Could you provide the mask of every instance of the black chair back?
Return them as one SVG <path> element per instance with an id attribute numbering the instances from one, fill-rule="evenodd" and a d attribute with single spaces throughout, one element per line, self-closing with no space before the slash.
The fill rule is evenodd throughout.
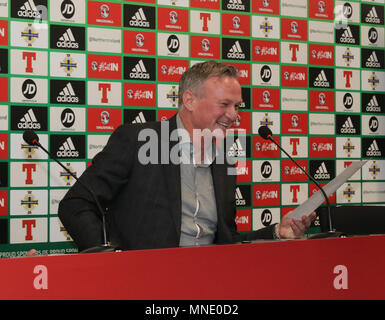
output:
<path id="1" fill-rule="evenodd" d="M 385 206 L 358 206 L 353 205 L 349 206 L 343 206 L 331 207 L 332 226 L 336 231 L 345 233 L 349 235 L 385 234 Z M 321 232 L 327 232 L 328 230 L 329 223 L 327 207 L 321 207 L 316 210 L 320 221 Z"/>

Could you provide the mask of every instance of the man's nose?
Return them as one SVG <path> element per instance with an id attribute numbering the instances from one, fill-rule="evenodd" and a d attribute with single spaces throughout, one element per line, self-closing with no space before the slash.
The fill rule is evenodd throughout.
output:
<path id="1" fill-rule="evenodd" d="M 238 117 L 238 108 L 234 105 L 230 106 L 229 106 L 226 113 L 226 116 L 233 121 L 237 121 L 236 120 Z"/>

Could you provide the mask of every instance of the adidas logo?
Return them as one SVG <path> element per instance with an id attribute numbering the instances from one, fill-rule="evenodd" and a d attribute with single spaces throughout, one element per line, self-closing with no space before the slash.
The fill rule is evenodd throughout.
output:
<path id="1" fill-rule="evenodd" d="M 150 24 L 146 17 L 144 13 L 143 8 L 139 8 L 137 12 L 134 15 L 129 22 L 129 25 L 132 27 L 142 27 L 149 28 L 150 26 Z"/>
<path id="2" fill-rule="evenodd" d="M 136 116 L 135 120 L 132 121 L 133 124 L 138 123 L 145 123 L 147 122 L 144 116 L 143 112 L 141 112 Z"/>
<path id="3" fill-rule="evenodd" d="M 17 12 L 17 14 L 19 17 L 30 18 L 34 18 L 41 19 L 41 17 L 40 13 L 36 7 L 36 6 L 33 0 L 27 0 L 20 8 Z"/>
<path id="4" fill-rule="evenodd" d="M 243 5 L 242 0 L 230 0 L 227 5 L 227 9 L 232 10 L 239 10 L 244 11 L 245 9 L 245 5 Z"/>
<path id="5" fill-rule="evenodd" d="M 372 144 L 371 144 L 366 152 L 366 156 L 369 157 L 381 157 L 382 155 L 381 151 L 379 150 L 378 145 L 376 141 L 377 140 L 373 140 Z"/>
<path id="6" fill-rule="evenodd" d="M 242 146 L 239 138 L 237 138 L 233 145 L 229 148 L 228 155 L 230 157 L 246 157 L 246 151 L 244 150 Z"/>
<path id="7" fill-rule="evenodd" d="M 239 41 L 236 41 L 233 46 L 232 46 L 227 54 L 227 58 L 240 59 L 245 59 L 245 54 L 244 54 L 240 45 Z"/>
<path id="8" fill-rule="evenodd" d="M 246 205 L 246 201 L 243 197 L 239 187 L 237 187 L 235 191 L 235 194 L 236 206 L 244 206 Z"/>
<path id="9" fill-rule="evenodd" d="M 330 175 L 327 170 L 325 163 L 326 162 L 322 162 L 322 163 L 319 167 L 314 175 L 314 178 L 317 179 L 326 180 L 330 180 Z"/>
<path id="10" fill-rule="evenodd" d="M 79 153 L 76 149 L 71 138 L 72 137 L 68 137 L 59 148 L 59 149 L 56 154 L 57 157 L 68 158 L 72 158 L 79 157 Z"/>
<path id="11" fill-rule="evenodd" d="M 375 7 L 371 7 L 373 8 L 370 10 L 365 18 L 365 22 L 368 23 L 374 23 L 379 24 L 380 22 L 380 20 L 377 14 Z"/>
<path id="12" fill-rule="evenodd" d="M 22 117 L 17 125 L 18 128 L 21 129 L 33 129 L 37 130 L 41 128 L 41 126 L 36 117 L 32 109 L 29 109 L 26 114 Z"/>
<path id="13" fill-rule="evenodd" d="M 59 39 L 56 44 L 58 48 L 64 48 L 77 49 L 79 48 L 79 44 L 77 43 L 75 38 L 70 28 L 69 27 Z"/>
<path id="14" fill-rule="evenodd" d="M 366 112 L 381 112 L 381 109 L 378 103 L 377 99 L 375 95 L 373 95 L 373 96 L 366 107 Z"/>
<path id="15" fill-rule="evenodd" d="M 353 35 L 349 26 L 347 26 L 346 30 L 343 32 L 340 38 L 340 42 L 343 43 L 356 44 L 356 40 Z"/>
<path id="16" fill-rule="evenodd" d="M 340 129 L 341 134 L 354 134 L 356 133 L 356 129 L 355 129 L 351 119 L 352 118 L 348 117 L 344 124 L 342 126 L 341 131 Z"/>
<path id="17" fill-rule="evenodd" d="M 58 97 L 56 98 L 57 102 L 78 103 L 79 102 L 79 98 L 77 97 L 75 92 L 70 82 L 68 82 L 61 92 L 60 92 Z"/>
<path id="18" fill-rule="evenodd" d="M 150 75 L 147 71 L 142 59 L 135 65 L 134 69 L 133 67 L 130 74 L 130 78 L 139 79 L 150 79 Z"/>
<path id="19" fill-rule="evenodd" d="M 313 84 L 317 87 L 330 87 L 330 83 L 327 78 L 325 73 L 324 70 L 321 70 L 321 71 L 317 77 L 316 78 Z"/>
<path id="20" fill-rule="evenodd" d="M 369 57 L 365 63 L 365 66 L 369 68 L 381 68 L 381 66 L 379 62 L 375 51 L 373 51 L 371 55 Z"/>

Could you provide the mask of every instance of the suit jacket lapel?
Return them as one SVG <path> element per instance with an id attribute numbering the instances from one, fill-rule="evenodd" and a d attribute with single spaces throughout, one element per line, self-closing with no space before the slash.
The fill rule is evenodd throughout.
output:
<path id="1" fill-rule="evenodd" d="M 168 158 L 169 164 L 162 165 L 164 166 L 165 179 L 168 191 L 168 195 L 170 203 L 171 211 L 175 224 L 178 238 L 180 237 L 181 229 L 181 184 L 180 169 L 180 165 L 176 165 L 171 162 L 170 157 L 171 151 L 174 146 L 179 142 L 177 141 L 170 141 L 170 136 L 173 131 L 177 128 L 176 121 L 176 115 L 169 119 L 169 133 L 161 135 L 161 143 L 168 143 L 169 145 L 168 152 L 169 150 Z"/>
<path id="2" fill-rule="evenodd" d="M 225 179 L 226 175 L 226 170 L 227 166 L 223 164 L 216 164 L 215 162 L 211 165 L 212 171 L 213 183 L 214 187 L 216 202 L 218 222 L 218 229 L 224 224 L 224 220 L 223 213 L 225 209 L 224 206 L 226 195 L 225 196 L 226 187 L 226 183 Z"/>

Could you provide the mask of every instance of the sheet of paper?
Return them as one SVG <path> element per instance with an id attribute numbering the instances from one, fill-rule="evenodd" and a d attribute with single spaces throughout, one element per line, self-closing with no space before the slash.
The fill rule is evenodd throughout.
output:
<path id="1" fill-rule="evenodd" d="M 326 185 L 323 188 L 327 196 L 328 197 L 336 191 L 343 184 L 357 171 L 369 160 L 363 161 L 355 161 L 341 173 Z M 320 190 L 315 193 L 307 200 L 287 215 L 288 217 L 297 219 L 301 219 L 302 216 L 308 216 L 322 204 L 325 200 L 324 196 Z"/>

